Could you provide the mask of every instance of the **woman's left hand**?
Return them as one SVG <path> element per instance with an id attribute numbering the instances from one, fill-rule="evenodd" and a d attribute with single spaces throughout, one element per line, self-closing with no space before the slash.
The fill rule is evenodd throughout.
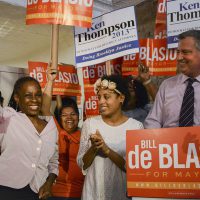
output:
<path id="1" fill-rule="evenodd" d="M 41 188 L 39 190 L 39 199 L 45 200 L 53 195 L 51 193 L 51 188 L 52 184 L 47 181 L 41 186 Z"/>

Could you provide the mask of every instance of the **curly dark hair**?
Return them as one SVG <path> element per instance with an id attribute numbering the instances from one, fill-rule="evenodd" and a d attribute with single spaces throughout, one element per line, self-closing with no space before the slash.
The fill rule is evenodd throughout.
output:
<path id="1" fill-rule="evenodd" d="M 144 86 L 139 80 L 135 79 L 131 76 L 127 76 L 126 78 L 125 76 L 126 86 L 128 89 L 128 84 L 130 84 L 130 81 L 133 85 L 133 88 L 135 93 L 136 99 L 136 108 L 144 108 L 145 105 L 149 103 L 149 98 L 146 88 Z"/>
<path id="2" fill-rule="evenodd" d="M 108 76 L 106 75 L 102 77 L 101 80 L 107 79 L 105 80 L 111 81 L 115 83 L 116 83 L 116 89 L 122 93 L 125 97 L 125 99 L 122 106 L 122 110 L 127 105 L 129 98 L 130 95 L 128 89 L 126 85 L 126 83 L 124 79 L 121 75 L 110 75 Z"/>
<path id="3" fill-rule="evenodd" d="M 20 111 L 20 109 L 15 101 L 14 96 L 17 94 L 19 94 L 19 92 L 23 85 L 28 82 L 35 82 L 39 87 L 41 90 L 41 87 L 38 81 L 34 78 L 29 76 L 24 76 L 26 77 L 22 77 L 20 78 L 15 82 L 13 91 L 10 99 L 8 105 L 9 106 L 16 110 L 16 111 Z"/>

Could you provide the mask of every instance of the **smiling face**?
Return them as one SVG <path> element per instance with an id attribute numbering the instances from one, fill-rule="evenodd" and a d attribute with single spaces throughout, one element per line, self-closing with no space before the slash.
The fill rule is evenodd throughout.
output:
<path id="1" fill-rule="evenodd" d="M 192 37 L 186 37 L 185 39 L 181 39 L 179 42 L 179 45 L 177 51 L 177 56 L 178 70 L 184 74 L 190 77 L 194 78 L 200 75 L 200 50 L 197 49 L 195 39 Z"/>
<path id="2" fill-rule="evenodd" d="M 121 110 L 122 104 L 125 98 L 124 95 L 120 95 L 115 92 L 108 89 L 100 89 L 98 93 L 99 107 L 100 115 L 101 113 L 102 117 L 111 117 L 117 113 L 121 112 Z"/>
<path id="3" fill-rule="evenodd" d="M 31 117 L 38 116 L 41 109 L 42 101 L 42 92 L 40 86 L 36 82 L 32 81 L 27 81 L 22 85 L 17 93 L 18 94 L 15 94 L 14 98 L 16 102 L 20 108 L 20 110 L 24 113 L 29 117 Z"/>
<path id="4" fill-rule="evenodd" d="M 78 127 L 79 117 L 77 113 L 75 112 L 74 108 L 70 107 L 64 107 L 61 112 L 61 118 L 60 116 L 61 122 L 61 124 L 64 130 L 68 132 L 70 134 L 76 131 Z"/>

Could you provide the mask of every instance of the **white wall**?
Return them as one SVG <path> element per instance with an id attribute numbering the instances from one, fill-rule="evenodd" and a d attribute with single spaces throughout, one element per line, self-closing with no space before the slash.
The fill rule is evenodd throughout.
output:
<path id="1" fill-rule="evenodd" d="M 1 65 L 0 70 L 0 90 L 2 93 L 3 98 L 4 96 L 4 106 L 7 105 L 13 90 L 13 87 L 15 82 L 19 77 L 24 76 L 24 75 L 26 72 L 26 70 L 21 68 L 22 69 L 18 68 L 8 67 L 2 67 Z"/>
<path id="2" fill-rule="evenodd" d="M 4 60 L 4 62 L 0 61 L 0 89 L 5 99 L 5 105 L 7 105 L 8 100 L 12 91 L 15 81 L 20 77 L 20 73 L 26 73 L 26 69 L 28 68 L 28 61 L 34 61 L 49 62 L 50 60 L 50 52 L 51 34 L 49 34 L 49 38 L 46 39 L 49 40 L 49 44 L 46 44 L 43 49 L 38 49 L 37 52 L 32 52 L 31 54 L 27 54 L 26 57 L 11 57 L 11 59 Z M 72 27 L 67 29 L 60 27 L 60 35 L 62 36 L 59 40 L 59 55 L 58 62 L 60 62 L 68 64 L 75 65 L 75 55 L 73 29 Z M 49 31 L 51 31 L 51 27 L 48 27 Z"/>

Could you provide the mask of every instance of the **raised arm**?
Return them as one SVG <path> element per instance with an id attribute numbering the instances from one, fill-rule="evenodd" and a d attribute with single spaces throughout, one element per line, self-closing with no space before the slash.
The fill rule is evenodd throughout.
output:
<path id="1" fill-rule="evenodd" d="M 153 83 L 150 76 L 149 69 L 148 67 L 141 64 L 139 64 L 138 69 L 139 75 L 138 77 L 139 79 L 142 83 L 146 89 L 148 93 L 154 102 L 158 89 L 157 86 Z"/>
<path id="2" fill-rule="evenodd" d="M 57 74 L 57 70 L 56 69 L 52 69 L 51 70 L 50 65 L 47 70 L 47 83 L 44 90 L 43 95 L 43 100 L 42 107 L 41 111 L 43 115 L 48 116 L 53 114 L 50 112 L 52 97 L 53 89 L 53 85 L 54 81 L 56 78 Z"/>
<path id="3" fill-rule="evenodd" d="M 56 95 L 56 102 L 57 108 L 59 111 L 62 107 L 62 99 L 60 95 Z"/>

